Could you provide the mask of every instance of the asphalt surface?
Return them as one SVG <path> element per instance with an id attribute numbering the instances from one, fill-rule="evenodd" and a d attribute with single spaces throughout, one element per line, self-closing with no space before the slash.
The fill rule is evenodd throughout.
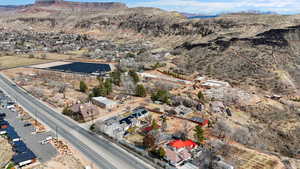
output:
<path id="1" fill-rule="evenodd" d="M 38 119 L 49 127 L 54 131 L 57 131 L 57 133 L 72 144 L 76 149 L 80 151 L 90 160 L 101 169 L 139 169 L 154 168 L 149 165 L 125 151 L 108 141 L 102 138 L 96 136 L 82 128 L 75 122 L 56 112 L 44 104 L 39 101 L 35 98 L 13 84 L 2 75 L 0 75 L 0 88 L 16 101 L 28 111 L 37 116 L 37 120 Z"/>
<path id="2" fill-rule="evenodd" d="M 24 127 L 24 126 L 27 122 L 22 121 L 18 116 L 18 113 L 16 112 L 5 109 L 0 109 L 0 110 L 6 114 L 5 118 L 9 123 L 15 130 L 29 149 L 34 152 L 40 162 L 46 162 L 50 160 L 57 155 L 57 150 L 51 145 L 53 144 L 45 144 L 43 145 L 39 142 L 50 136 L 54 137 L 54 133 L 50 132 L 39 133 L 37 134 L 33 134 L 31 133 L 35 130 L 32 125 L 30 126 Z"/>

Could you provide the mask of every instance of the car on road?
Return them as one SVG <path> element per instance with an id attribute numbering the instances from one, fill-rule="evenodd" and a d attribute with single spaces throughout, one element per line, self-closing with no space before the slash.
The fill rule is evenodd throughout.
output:
<path id="1" fill-rule="evenodd" d="M 28 127 L 33 125 L 31 123 L 27 123 L 23 125 L 25 126 L 23 127 Z"/>

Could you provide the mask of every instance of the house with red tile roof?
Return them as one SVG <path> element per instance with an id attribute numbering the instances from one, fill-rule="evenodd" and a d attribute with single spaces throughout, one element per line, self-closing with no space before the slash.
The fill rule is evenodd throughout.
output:
<path id="1" fill-rule="evenodd" d="M 197 147 L 198 146 L 197 143 L 196 143 L 191 140 L 173 140 L 175 141 L 171 141 L 169 144 L 169 146 L 176 150 L 183 148 L 185 148 L 191 150 Z"/>

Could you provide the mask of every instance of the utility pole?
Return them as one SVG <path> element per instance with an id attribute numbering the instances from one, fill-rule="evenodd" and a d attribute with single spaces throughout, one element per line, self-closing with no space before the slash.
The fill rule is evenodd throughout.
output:
<path id="1" fill-rule="evenodd" d="M 35 125 L 37 125 L 37 113 L 38 115 L 37 111 L 34 111 L 35 115 Z"/>
<path id="2" fill-rule="evenodd" d="M 57 134 L 58 128 L 56 124 L 55 134 L 56 136 L 57 141 L 58 139 L 58 132 Z"/>

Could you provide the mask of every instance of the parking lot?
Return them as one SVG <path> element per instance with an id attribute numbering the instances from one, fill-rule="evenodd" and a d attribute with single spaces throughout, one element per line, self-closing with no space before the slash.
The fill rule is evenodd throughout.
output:
<path id="1" fill-rule="evenodd" d="M 7 120 L 12 127 L 14 127 L 15 130 L 21 138 L 22 140 L 32 152 L 34 152 L 40 162 L 46 162 L 48 161 L 57 155 L 57 151 L 53 145 L 51 144 L 41 144 L 41 141 L 44 140 L 49 137 L 55 137 L 55 134 L 51 132 L 37 133 L 35 133 L 35 129 L 33 125 L 29 123 L 24 121 L 18 116 L 18 112 L 11 110 L 7 109 L 4 107 L 5 108 L 0 108 L 0 112 L 6 114 L 5 120 Z M 1 95 L 0 102 L 2 103 L 6 103 L 8 99 L 9 98 L 3 96 L 3 94 L 0 94 Z"/>

